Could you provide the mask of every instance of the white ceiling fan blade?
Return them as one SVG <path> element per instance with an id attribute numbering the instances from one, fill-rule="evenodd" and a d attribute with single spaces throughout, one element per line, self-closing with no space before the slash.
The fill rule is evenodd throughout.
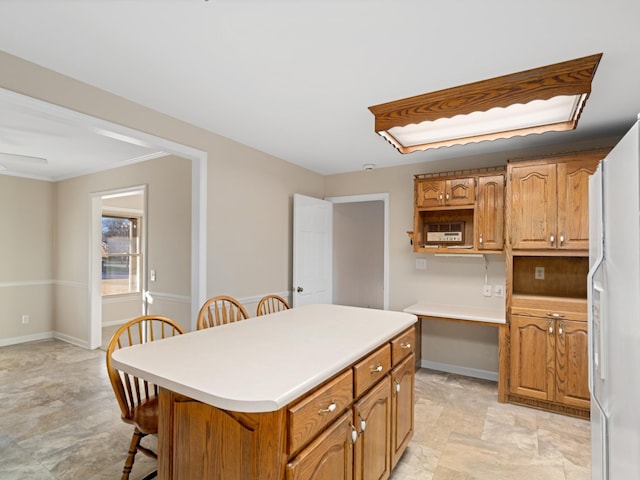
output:
<path id="1" fill-rule="evenodd" d="M 5 162 L 27 163 L 44 165 L 48 164 L 48 160 L 46 158 L 24 155 L 0 152 L 0 162 L 7 163 Z"/>

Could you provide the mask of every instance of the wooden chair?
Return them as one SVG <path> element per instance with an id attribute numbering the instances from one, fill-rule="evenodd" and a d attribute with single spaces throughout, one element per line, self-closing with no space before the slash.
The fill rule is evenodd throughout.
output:
<path id="1" fill-rule="evenodd" d="M 249 318 L 249 315 L 244 307 L 237 300 L 230 296 L 220 295 L 211 298 L 204 303 L 199 312 L 197 322 L 197 329 L 199 330 L 222 325 Z"/>
<path id="2" fill-rule="evenodd" d="M 135 426 L 128 453 L 123 470 L 122 480 L 127 480 L 134 464 L 136 453 L 141 452 L 146 455 L 157 459 L 157 453 L 139 444 L 146 435 L 158 434 L 158 387 L 144 380 L 118 370 L 113 366 L 111 358 L 113 352 L 120 348 L 161 339 L 185 333 L 183 328 L 171 319 L 158 316 L 140 316 L 123 325 L 115 332 L 108 345 L 106 355 L 106 364 L 109 377 L 121 410 L 121 418 L 124 422 Z M 144 478 L 151 478 L 155 477 L 155 473 Z"/>
<path id="3" fill-rule="evenodd" d="M 258 304 L 257 309 L 257 316 L 259 316 L 289 309 L 291 308 L 286 300 L 278 295 L 273 294 L 271 295 L 267 295 L 262 298 Z"/>

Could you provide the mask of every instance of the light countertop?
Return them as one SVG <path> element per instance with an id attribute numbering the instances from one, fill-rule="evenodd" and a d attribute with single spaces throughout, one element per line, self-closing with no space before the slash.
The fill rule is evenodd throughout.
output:
<path id="1" fill-rule="evenodd" d="M 506 320 L 505 309 L 503 305 L 501 308 L 494 308 L 474 306 L 440 304 L 428 302 L 421 302 L 410 306 L 404 309 L 405 312 L 424 317 L 433 317 L 445 319 L 473 321 L 482 323 L 497 324 L 505 324 Z"/>
<path id="2" fill-rule="evenodd" d="M 136 375 L 160 386 L 222 409 L 241 412 L 265 412 L 278 410 L 353 363 L 415 323 L 417 319 L 414 314 L 334 305 L 308 305 L 268 315 L 121 349 L 114 352 L 112 358 L 116 368 Z"/>

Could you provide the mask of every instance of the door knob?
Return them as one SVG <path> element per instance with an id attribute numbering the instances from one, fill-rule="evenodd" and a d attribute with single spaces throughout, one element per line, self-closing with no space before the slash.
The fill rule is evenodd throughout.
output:
<path id="1" fill-rule="evenodd" d="M 298 293 L 302 293 L 303 291 L 303 287 L 298 286 L 296 289 L 297 294 Z"/>

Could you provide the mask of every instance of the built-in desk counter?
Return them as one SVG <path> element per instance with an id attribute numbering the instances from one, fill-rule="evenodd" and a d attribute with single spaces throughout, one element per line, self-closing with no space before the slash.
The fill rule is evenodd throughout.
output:
<path id="1" fill-rule="evenodd" d="M 423 302 L 414 304 L 404 309 L 404 312 L 410 313 L 416 315 L 421 318 L 430 319 L 469 322 L 498 326 L 501 324 L 506 324 L 506 319 L 505 308 L 492 308 L 475 306 L 455 305 L 440 304 Z"/>

